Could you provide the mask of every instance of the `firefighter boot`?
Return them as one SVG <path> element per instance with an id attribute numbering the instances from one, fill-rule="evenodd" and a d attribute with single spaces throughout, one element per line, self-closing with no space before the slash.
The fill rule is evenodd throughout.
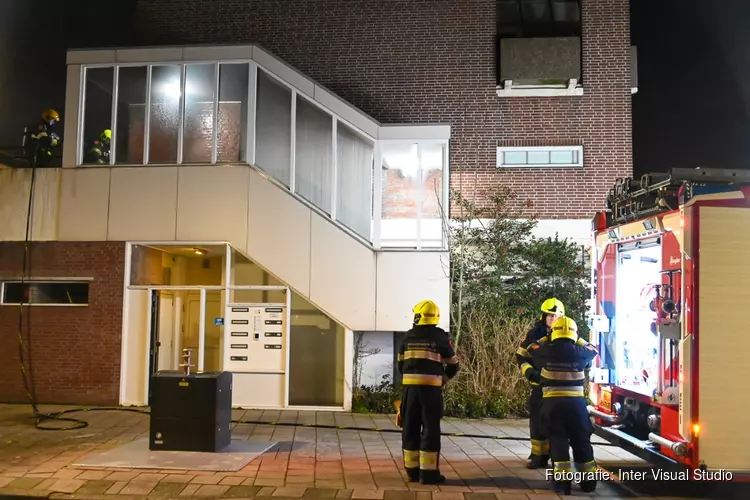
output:
<path id="1" fill-rule="evenodd" d="M 530 455 L 527 464 L 527 469 L 544 469 L 548 468 L 549 459 L 549 455 L 541 455 L 543 456 L 535 455 Z"/>
<path id="2" fill-rule="evenodd" d="M 431 485 L 440 484 L 445 482 L 446 478 L 437 470 L 421 470 L 421 474 L 420 483 L 424 485 Z"/>
<path id="3" fill-rule="evenodd" d="M 408 482 L 413 483 L 418 483 L 420 480 L 420 473 L 418 468 L 414 468 L 412 469 L 406 469 L 407 474 Z"/>
<path id="4" fill-rule="evenodd" d="M 581 490 L 586 493 L 595 491 L 597 485 L 597 481 L 595 480 L 582 480 L 580 483 Z"/>
<path id="5" fill-rule="evenodd" d="M 564 480 L 557 481 L 559 480 L 552 480 L 552 487 L 554 492 L 561 495 L 571 495 L 572 487 L 572 482 Z"/>

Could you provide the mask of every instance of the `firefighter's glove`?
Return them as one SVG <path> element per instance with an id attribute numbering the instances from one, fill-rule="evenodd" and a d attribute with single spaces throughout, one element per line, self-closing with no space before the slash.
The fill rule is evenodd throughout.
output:
<path id="1" fill-rule="evenodd" d="M 526 374 L 528 380 L 531 382 L 539 384 L 542 382 L 540 372 L 534 369 L 529 369 Z"/>
<path id="2" fill-rule="evenodd" d="M 402 419 L 401 415 L 400 410 L 399 410 L 396 415 L 396 424 L 398 428 L 402 428 Z"/>

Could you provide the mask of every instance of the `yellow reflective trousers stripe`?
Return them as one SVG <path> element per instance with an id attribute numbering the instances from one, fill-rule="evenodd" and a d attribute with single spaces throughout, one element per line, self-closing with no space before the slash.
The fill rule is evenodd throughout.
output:
<path id="1" fill-rule="evenodd" d="M 439 353 L 423 350 L 408 350 L 403 353 L 403 355 L 399 355 L 398 360 L 401 361 L 408 359 L 425 359 L 438 362 L 442 362 L 442 358 Z"/>
<path id="2" fill-rule="evenodd" d="M 550 386 L 546 387 L 543 387 L 543 398 L 558 397 L 584 397 L 584 391 L 582 387 L 578 386 L 565 386 L 555 387 Z"/>
<path id="3" fill-rule="evenodd" d="M 419 466 L 421 470 L 438 470 L 438 452 L 419 451 Z"/>
<path id="4" fill-rule="evenodd" d="M 531 439 L 531 454 L 534 455 L 540 456 L 549 454 L 549 442 L 546 440 L 539 440 Z"/>
<path id="5" fill-rule="evenodd" d="M 404 374 L 402 378 L 402 385 L 419 385 L 441 387 L 443 383 L 443 377 L 439 375 L 411 374 Z"/>
<path id="6" fill-rule="evenodd" d="M 548 370 L 544 368 L 541 371 L 541 377 L 551 380 L 564 381 L 581 381 L 585 379 L 585 375 L 583 371 L 577 371 L 573 372 Z"/>
<path id="7" fill-rule="evenodd" d="M 409 450 L 403 449 L 403 456 L 404 464 L 405 468 L 410 469 L 414 469 L 419 468 L 420 451 L 416 450 Z"/>

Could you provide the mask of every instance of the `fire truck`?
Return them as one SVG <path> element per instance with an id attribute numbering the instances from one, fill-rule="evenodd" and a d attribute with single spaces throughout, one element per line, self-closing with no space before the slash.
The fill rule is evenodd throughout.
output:
<path id="1" fill-rule="evenodd" d="M 600 350 L 590 375 L 590 413 L 597 435 L 654 464 L 690 471 L 694 478 L 718 479 L 739 478 L 750 472 L 750 392 L 746 383 L 750 378 L 750 171 L 711 169 L 673 169 L 663 174 L 648 174 L 639 179 L 618 179 L 607 196 L 607 210 L 596 214 L 593 223 L 591 340 Z"/>

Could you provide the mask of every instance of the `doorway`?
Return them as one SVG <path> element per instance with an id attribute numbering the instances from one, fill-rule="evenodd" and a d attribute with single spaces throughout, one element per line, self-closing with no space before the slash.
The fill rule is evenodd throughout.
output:
<path id="1" fill-rule="evenodd" d="M 149 352 L 149 381 L 158 371 L 172 371 L 178 369 L 176 352 L 177 341 L 175 333 L 179 329 L 176 323 L 175 298 L 174 292 L 162 290 L 151 290 L 150 299 L 150 329 Z M 151 384 L 149 384 L 148 399 L 151 403 Z"/>

